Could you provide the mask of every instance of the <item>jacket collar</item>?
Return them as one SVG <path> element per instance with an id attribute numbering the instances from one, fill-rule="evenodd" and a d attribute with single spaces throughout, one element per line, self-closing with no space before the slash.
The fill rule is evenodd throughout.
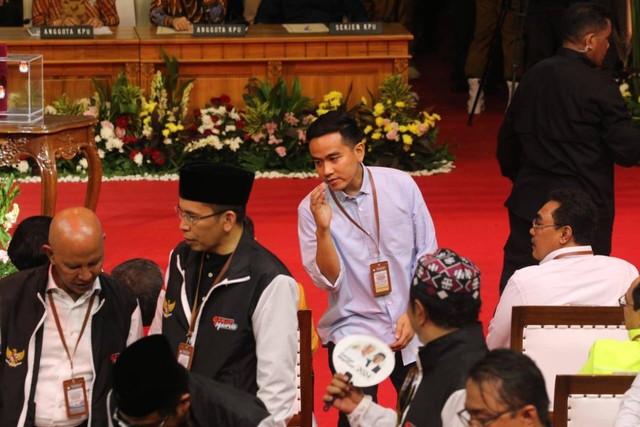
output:
<path id="1" fill-rule="evenodd" d="M 486 349 L 486 347 L 481 322 L 475 322 L 430 342 L 419 349 L 418 357 L 417 361 L 424 372 L 428 372 L 437 367 L 441 360 L 450 358 L 456 354 L 463 355 L 474 349 Z"/>

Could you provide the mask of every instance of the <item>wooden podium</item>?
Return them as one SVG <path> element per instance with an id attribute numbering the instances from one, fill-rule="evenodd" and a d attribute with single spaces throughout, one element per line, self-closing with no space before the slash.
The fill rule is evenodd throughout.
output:
<path id="1" fill-rule="evenodd" d="M 94 211 L 96 210 L 101 185 L 102 169 L 95 142 L 93 128 L 97 121 L 94 117 L 82 116 L 45 116 L 43 120 L 35 123 L 27 124 L 14 124 L 0 123 L 0 166 L 7 166 L 17 163 L 21 156 L 30 156 L 35 160 L 39 168 L 42 181 L 41 198 L 41 211 L 42 215 L 54 216 L 57 198 L 57 171 L 55 159 L 59 157 L 70 160 L 78 154 L 84 155 L 88 162 L 88 183 L 85 200 L 85 206 Z"/>

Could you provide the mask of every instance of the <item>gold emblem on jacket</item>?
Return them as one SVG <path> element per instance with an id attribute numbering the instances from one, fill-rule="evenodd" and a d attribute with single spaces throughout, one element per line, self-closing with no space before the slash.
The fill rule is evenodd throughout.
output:
<path id="1" fill-rule="evenodd" d="M 169 300 L 165 299 L 163 303 L 163 318 L 167 318 L 171 316 L 174 309 L 176 303 Z"/>
<path id="2" fill-rule="evenodd" d="M 25 350 L 20 351 L 20 353 L 16 348 L 12 349 L 8 347 L 7 346 L 6 353 L 6 363 L 11 367 L 15 367 L 19 366 L 24 358 L 25 354 Z"/>

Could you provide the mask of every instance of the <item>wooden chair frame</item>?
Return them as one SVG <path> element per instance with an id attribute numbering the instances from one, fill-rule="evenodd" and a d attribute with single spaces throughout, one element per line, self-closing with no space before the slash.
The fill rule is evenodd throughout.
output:
<path id="1" fill-rule="evenodd" d="M 511 335 L 511 349 L 518 352 L 523 352 L 523 332 L 526 325 L 624 325 L 623 307 L 581 306 L 515 306 L 512 310 Z"/>
<path id="2" fill-rule="evenodd" d="M 599 394 L 622 395 L 630 388 L 635 378 L 635 375 L 557 375 L 556 378 L 554 396 L 554 408 L 553 415 L 554 427 L 566 427 L 568 423 L 568 397 L 572 394 Z"/>
<path id="3" fill-rule="evenodd" d="M 312 360 L 311 343 L 311 310 L 298 310 L 299 335 L 300 377 L 300 389 L 301 411 L 295 415 L 288 424 L 289 426 L 312 427 L 313 402 L 314 397 L 313 394 Z"/>

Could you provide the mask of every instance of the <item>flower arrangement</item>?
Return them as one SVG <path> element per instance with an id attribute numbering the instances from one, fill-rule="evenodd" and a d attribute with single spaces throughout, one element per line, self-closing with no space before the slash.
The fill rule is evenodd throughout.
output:
<path id="1" fill-rule="evenodd" d="M 190 129 L 193 133 L 184 147 L 184 158 L 190 160 L 204 160 L 216 162 L 227 162 L 231 159 L 237 159 L 241 152 L 245 141 L 244 122 L 238 110 L 230 103 L 230 99 L 226 94 L 218 98 L 212 98 L 211 103 L 200 109 L 194 111 L 195 122 Z"/>
<path id="2" fill-rule="evenodd" d="M 392 167 L 410 171 L 434 169 L 451 160 L 451 156 L 444 145 L 435 145 L 438 131 L 436 124 L 441 118 L 430 110 L 418 110 L 418 97 L 403 80 L 401 75 L 391 75 L 385 79 L 379 89 L 379 96 L 371 95 L 371 105 L 364 97 L 351 110 L 364 130 L 366 150 L 365 161 L 371 164 Z M 318 105 L 317 114 L 321 115 L 330 110 L 345 108 L 348 96 L 343 100 L 341 93 L 333 91 L 325 95 L 323 102 Z"/>
<path id="3" fill-rule="evenodd" d="M 240 160 L 241 165 L 251 170 L 272 170 L 299 171 L 310 170 L 312 166 L 306 139 L 306 128 L 316 118 L 312 113 L 314 109 L 311 98 L 303 96 L 300 82 L 294 78 L 290 93 L 283 78 L 279 78 L 274 87 L 253 77 L 247 87 L 247 93 L 243 95 L 246 106 L 246 111 L 243 115 L 246 133 L 250 136 L 248 148 Z"/>
<path id="4" fill-rule="evenodd" d="M 0 178 L 0 278 L 7 276 L 17 270 L 10 260 L 7 254 L 7 249 L 12 236 L 8 232 L 16 222 L 20 211 L 18 204 L 13 202 L 19 193 L 19 188 L 14 182 L 13 176 L 9 175 L 5 178 Z"/>

